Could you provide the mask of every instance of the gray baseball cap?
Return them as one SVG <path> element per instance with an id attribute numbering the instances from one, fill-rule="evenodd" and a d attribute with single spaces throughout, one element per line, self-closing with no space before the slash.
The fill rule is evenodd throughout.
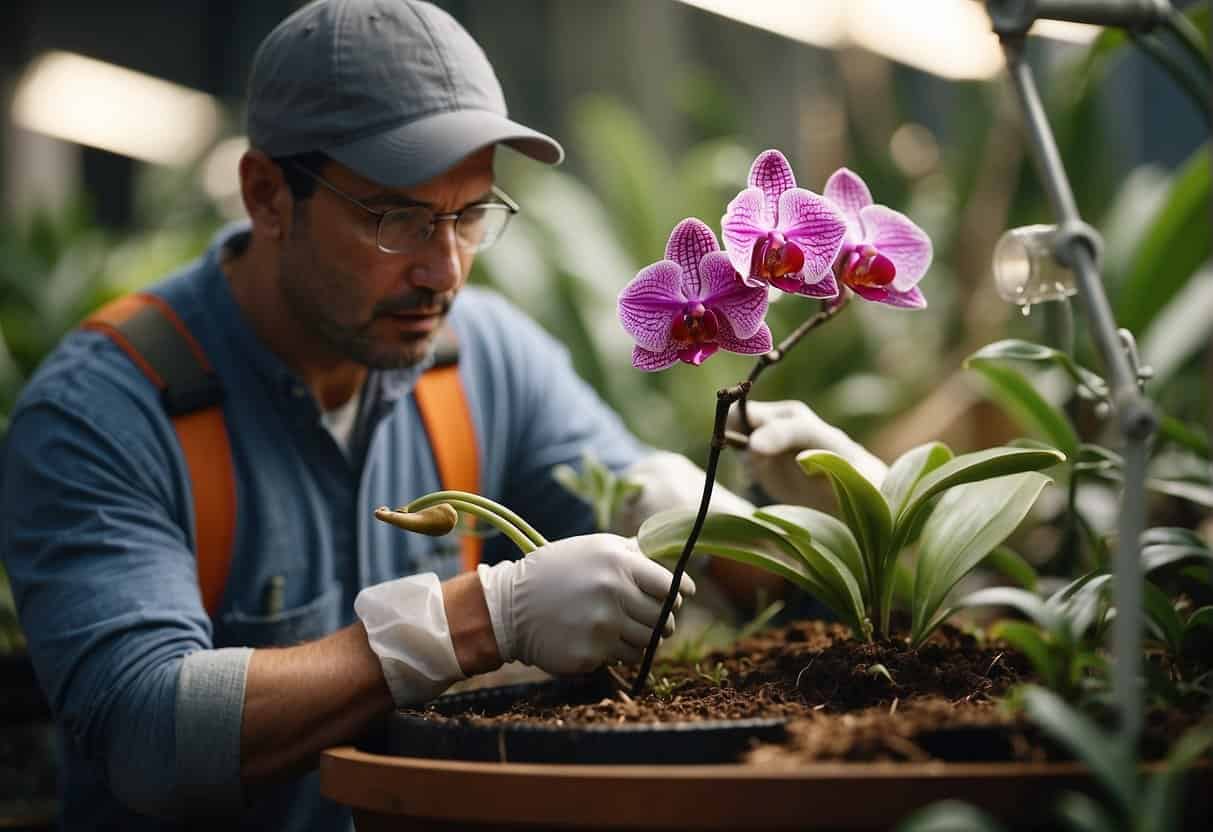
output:
<path id="1" fill-rule="evenodd" d="M 559 164 L 564 150 L 553 138 L 508 119 L 503 91 L 482 49 L 451 15 L 431 4 L 414 0 L 316 0 L 285 19 L 262 42 L 253 61 L 247 108 L 249 144 L 273 157 L 320 151 L 365 177 L 387 187 L 409 187 L 431 179 L 483 147 L 501 142 L 542 163 Z"/>

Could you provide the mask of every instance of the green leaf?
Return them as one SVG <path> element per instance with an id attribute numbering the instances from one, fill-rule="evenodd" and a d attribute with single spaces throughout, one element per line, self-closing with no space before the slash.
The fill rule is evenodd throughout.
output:
<path id="1" fill-rule="evenodd" d="M 783 533 L 796 549 L 819 587 L 817 594 L 822 601 L 839 615 L 858 637 L 866 637 L 870 628 L 864 626 L 866 615 L 866 603 L 859 581 L 862 573 L 857 576 L 851 566 L 831 548 L 830 541 L 848 551 L 848 556 L 853 559 L 859 555 L 854 540 L 846 526 L 835 519 L 814 510 L 795 506 L 779 506 L 777 512 L 768 512 L 769 507 L 755 511 L 755 521 L 768 523 Z M 812 532 L 814 528 L 823 529 L 827 540 L 821 541 L 814 538 Z M 798 517 L 806 521 L 803 525 L 793 521 Z"/>
<path id="2" fill-rule="evenodd" d="M 946 800 L 935 803 L 916 812 L 904 821 L 896 828 L 896 832 L 1004 832 L 1004 827 L 991 816 L 975 806 L 955 800 Z"/>
<path id="3" fill-rule="evenodd" d="M 1182 781 L 1193 765 L 1213 747 L 1213 724 L 1205 723 L 1189 730 L 1180 738 L 1168 755 L 1165 770 L 1155 775 L 1147 782 L 1137 827 L 1142 832 L 1157 830 L 1174 830 L 1180 828 L 1180 810 L 1182 803 Z"/>
<path id="4" fill-rule="evenodd" d="M 1150 581 L 1142 581 L 1143 601 L 1147 627 L 1163 642 L 1171 655 L 1177 657 L 1181 654 L 1184 629 L 1184 625 L 1178 614 L 1170 597 Z"/>
<path id="5" fill-rule="evenodd" d="M 980 363 L 1001 360 L 1010 360 L 1049 364 L 1062 368 L 1076 384 L 1085 388 L 1094 397 L 1105 399 L 1110 395 L 1105 379 L 1080 365 L 1066 352 L 1035 343 L 1017 339 L 1008 339 L 986 345 L 971 356 L 966 362 L 967 367 L 972 360 Z"/>
<path id="6" fill-rule="evenodd" d="M 719 556 L 745 563 L 779 575 L 816 595 L 823 594 L 820 582 L 807 566 L 797 548 L 776 529 L 752 519 L 730 514 L 713 512 L 708 514 L 693 553 Z M 638 531 L 637 540 L 642 552 L 652 559 L 672 559 L 680 555 L 690 534 L 696 515 L 694 511 L 674 509 L 657 513 L 646 520 Z M 846 610 L 834 610 L 841 614 Z"/>
<path id="7" fill-rule="evenodd" d="M 988 383 L 991 395 L 1024 429 L 1042 436 L 1068 456 L 1073 456 L 1079 442 L 1078 436 L 1068 417 L 1059 409 L 1044 399 L 1030 382 L 1018 371 L 1001 365 L 991 360 L 970 357 L 964 365 L 980 373 Z"/>
<path id="8" fill-rule="evenodd" d="M 1059 613 L 1066 627 L 1064 634 L 1075 640 L 1081 639 L 1096 620 L 1102 608 L 1106 610 L 1105 591 L 1113 576 L 1107 573 L 1092 572 L 1077 579 L 1051 596 L 1047 602 L 1048 606 Z"/>
<path id="9" fill-rule="evenodd" d="M 868 578 L 865 561 L 853 534 L 847 525 L 833 516 L 821 511 L 803 506 L 778 504 L 765 506 L 755 512 L 755 517 L 777 525 L 786 530 L 800 528 L 807 532 L 815 546 L 828 551 L 840 560 L 852 573 L 862 588 L 867 586 Z M 871 599 L 865 597 L 864 602 L 869 604 Z"/>
<path id="10" fill-rule="evenodd" d="M 1208 628 L 1213 628 L 1213 606 L 1206 605 L 1194 610 L 1189 616 L 1183 626 L 1183 636 L 1185 640 L 1202 630 Z"/>
<path id="11" fill-rule="evenodd" d="M 994 639 L 1000 639 L 1026 656 L 1036 672 L 1050 688 L 1056 689 L 1062 681 L 1063 670 L 1060 666 L 1061 658 L 1055 655 L 1045 632 L 1025 621 L 1007 619 L 995 623 L 989 630 L 989 636 Z"/>
<path id="12" fill-rule="evenodd" d="M 1058 798 L 1056 812 L 1069 828 L 1078 832 L 1111 832 L 1122 827 L 1115 817 L 1101 804 L 1089 795 L 1079 792 L 1065 792 Z"/>
<path id="13" fill-rule="evenodd" d="M 1062 619 L 1061 614 L 1038 596 L 1025 590 L 1009 587 L 993 587 L 976 591 L 958 600 L 954 606 L 958 609 L 965 608 L 991 606 L 1003 606 L 1013 608 L 1026 616 L 1045 630 L 1055 632 L 1059 629 Z"/>
<path id="14" fill-rule="evenodd" d="M 921 478 L 953 458 L 951 450 L 941 442 L 930 442 L 914 448 L 899 457 L 890 467 L 880 487 L 880 491 L 884 495 L 894 517 L 898 515 L 904 502 Z"/>
<path id="15" fill-rule="evenodd" d="M 976 566 L 1023 521 L 1042 489 L 1052 480 L 1037 472 L 1027 472 L 953 487 L 945 493 L 925 524 L 920 538 L 915 583 L 911 642 L 916 646 L 930 634 L 923 628 L 935 618 L 936 613 L 953 587 Z"/>
<path id="16" fill-rule="evenodd" d="M 1131 257 L 1129 266 L 1115 294 L 1115 316 L 1119 325 L 1137 333 L 1144 332 L 1151 321 L 1210 255 L 1210 243 L 1208 209 L 1210 201 L 1210 170 L 1208 146 L 1202 146 L 1196 150 L 1177 173 L 1162 209 L 1155 218 Z"/>
<path id="17" fill-rule="evenodd" d="M 1056 694 L 1041 687 L 1031 686 L 1024 693 L 1025 708 L 1028 715 L 1048 734 L 1066 747 L 1087 766 L 1115 803 L 1120 814 L 1129 815 L 1136 803 L 1137 789 L 1135 762 L 1126 752 L 1124 746 L 1117 737 L 1107 735 L 1081 711 L 1069 705 Z"/>
<path id="18" fill-rule="evenodd" d="M 1177 564 L 1213 564 L 1213 550 L 1203 546 L 1168 544 L 1145 545 L 1141 555 L 1143 572 L 1148 573 L 1169 566 Z"/>
<path id="19" fill-rule="evenodd" d="M 1150 546 L 1158 544 L 1166 544 L 1190 546 L 1208 548 L 1208 545 L 1201 536 L 1189 529 L 1181 527 L 1172 527 L 1161 526 L 1148 528 L 1142 535 L 1141 540 L 1142 546 Z"/>
<path id="20" fill-rule="evenodd" d="M 1035 591 L 1037 584 L 1038 576 L 1033 566 L 1019 554 L 1008 546 L 1000 545 L 993 550 L 983 563 L 1005 577 L 1013 581 L 1022 588 L 1031 591 Z"/>
<path id="21" fill-rule="evenodd" d="M 1211 457 L 1210 438 L 1207 430 L 1172 417 L 1163 414 L 1159 421 L 1159 436 L 1160 440 L 1164 439 L 1188 449 L 1207 459 Z"/>
<path id="22" fill-rule="evenodd" d="M 910 525 L 916 513 L 922 510 L 928 501 L 939 493 L 958 485 L 990 479 L 1006 475 L 1040 470 L 1064 461 L 1065 457 L 1055 450 L 1028 448 L 999 447 L 958 456 L 936 469 L 919 481 L 896 520 L 897 531 L 902 534 Z"/>
<path id="23" fill-rule="evenodd" d="M 830 478 L 845 521 L 857 541 L 866 564 L 867 572 L 874 586 L 880 583 L 882 572 L 882 557 L 892 535 L 892 519 L 888 505 L 881 493 L 844 458 L 832 452 L 821 450 L 808 450 L 800 453 L 796 458 L 797 463 L 809 474 L 819 470 L 825 472 Z"/>

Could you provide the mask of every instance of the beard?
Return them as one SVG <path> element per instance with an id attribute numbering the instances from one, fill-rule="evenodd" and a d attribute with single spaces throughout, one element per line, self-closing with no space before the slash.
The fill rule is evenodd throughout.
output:
<path id="1" fill-rule="evenodd" d="M 377 324 L 395 315 L 419 310 L 438 314 L 444 321 L 453 300 L 454 293 L 442 293 L 423 287 L 374 303 L 369 319 L 348 323 L 364 305 L 359 289 L 359 275 L 320 263 L 307 231 L 307 212 L 297 212 L 289 244 L 283 248 L 280 258 L 281 289 L 284 303 L 308 337 L 318 339 L 327 352 L 371 369 L 400 369 L 415 366 L 427 358 L 432 350 L 438 329 L 427 332 L 411 332 Z"/>

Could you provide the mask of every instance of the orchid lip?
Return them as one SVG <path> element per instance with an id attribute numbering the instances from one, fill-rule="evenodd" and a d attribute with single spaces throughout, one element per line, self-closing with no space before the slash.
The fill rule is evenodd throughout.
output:
<path id="1" fill-rule="evenodd" d="M 862 244 L 843 251 L 839 259 L 838 277 L 844 282 L 854 287 L 881 288 L 892 283 L 896 275 L 896 268 L 894 263 L 870 244 Z"/>

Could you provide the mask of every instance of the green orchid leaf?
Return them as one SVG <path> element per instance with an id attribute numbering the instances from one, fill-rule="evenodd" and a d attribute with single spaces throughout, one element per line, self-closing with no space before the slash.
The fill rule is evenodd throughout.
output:
<path id="1" fill-rule="evenodd" d="M 970 804 L 955 800 L 945 800 L 930 805 L 916 812 L 904 821 L 896 828 L 896 832 L 1004 832 L 1005 828 L 986 812 Z"/>
<path id="2" fill-rule="evenodd" d="M 953 454 L 947 446 L 939 442 L 930 442 L 914 448 L 899 457 L 890 467 L 879 489 L 886 499 L 894 518 L 898 515 L 904 503 L 914 487 L 922 478 L 953 458 Z"/>
<path id="3" fill-rule="evenodd" d="M 1035 591 L 1037 585 L 1038 577 L 1036 570 L 1028 561 L 1008 546 L 1002 545 L 996 547 L 984 561 L 984 565 L 1013 581 L 1021 588 L 1031 591 Z"/>
<path id="4" fill-rule="evenodd" d="M 1210 203 L 1210 177 L 1209 150 L 1207 145 L 1196 149 L 1176 174 L 1162 208 L 1154 218 L 1129 260 L 1129 264 L 1115 296 L 1115 318 L 1120 325 L 1136 333 L 1143 333 L 1159 312 L 1186 283 L 1190 277 L 1210 256 L 1210 244 L 1208 207 Z"/>
<path id="5" fill-rule="evenodd" d="M 993 587 L 974 592 L 958 600 L 954 605 L 957 609 L 990 606 L 1000 606 L 1012 608 L 1024 615 L 1046 631 L 1055 632 L 1059 630 L 1062 620 L 1060 612 L 1052 607 L 1043 599 L 1031 592 L 1011 587 Z"/>
<path id="6" fill-rule="evenodd" d="M 1163 414 L 1159 421 L 1159 439 L 1168 441 L 1185 448 L 1207 459 L 1211 458 L 1210 437 L 1208 431 L 1203 428 Z"/>
<path id="7" fill-rule="evenodd" d="M 1208 628 L 1213 628 L 1213 606 L 1207 605 L 1194 610 L 1183 624 L 1183 637 L 1185 640 Z"/>
<path id="8" fill-rule="evenodd" d="M 1173 480 L 1151 477 L 1146 480 L 1145 486 L 1153 492 L 1183 499 L 1206 508 L 1213 508 L 1213 488 L 1205 484 L 1183 480 Z"/>
<path id="9" fill-rule="evenodd" d="M 1120 814 L 1128 816 L 1136 804 L 1137 788 L 1135 760 L 1127 754 L 1124 746 L 1117 737 L 1107 735 L 1083 712 L 1069 705 L 1054 692 L 1032 685 L 1024 693 L 1025 709 L 1029 717 L 1054 739 L 1064 745 L 1081 761 L 1086 765 L 1114 802 Z"/>
<path id="10" fill-rule="evenodd" d="M 854 535 L 846 524 L 829 514 L 805 506 L 776 504 L 765 506 L 755 512 L 755 517 L 776 525 L 785 530 L 802 529 L 807 532 L 814 546 L 828 551 L 840 560 L 854 576 L 862 588 L 867 586 L 868 579 L 866 564 Z M 871 599 L 865 598 L 865 603 L 869 603 Z"/>
<path id="11" fill-rule="evenodd" d="M 1050 478 L 1036 472 L 1026 472 L 978 482 L 962 484 L 946 491 L 926 522 L 920 535 L 912 612 L 912 644 L 919 645 L 929 634 L 925 625 L 935 622 L 937 612 L 951 589 L 1019 526 Z"/>
<path id="12" fill-rule="evenodd" d="M 1141 538 L 1141 544 L 1146 547 L 1158 544 L 1182 545 L 1208 548 L 1209 544 L 1200 535 L 1189 529 L 1181 527 L 1174 527 L 1160 526 L 1150 528 L 1144 531 Z"/>
<path id="13" fill-rule="evenodd" d="M 1123 825 L 1097 800 L 1086 794 L 1079 792 L 1065 792 L 1057 799 L 1056 812 L 1068 829 L 1078 832 L 1107 832 L 1118 829 Z"/>
<path id="14" fill-rule="evenodd" d="M 971 356 L 966 363 L 976 361 L 980 363 L 1001 360 L 1022 361 L 1054 365 L 1063 369 L 1078 386 L 1085 389 L 1093 398 L 1108 399 L 1109 389 L 1105 380 L 1099 375 L 1080 365 L 1066 352 L 1035 343 L 1017 339 L 1008 339 L 986 345 Z"/>
<path id="15" fill-rule="evenodd" d="M 1073 456 L 1079 443 L 1077 432 L 1064 412 L 1044 399 L 1032 384 L 1017 370 L 1004 366 L 992 360 L 971 357 L 964 362 L 966 367 L 975 370 L 985 378 L 992 398 L 1006 410 L 1023 428 L 1044 438 L 1068 456 Z"/>
<path id="16" fill-rule="evenodd" d="M 797 463 L 809 474 L 822 470 L 829 476 L 845 521 L 857 541 L 866 564 L 867 572 L 873 585 L 880 584 L 883 571 L 883 557 L 892 536 L 892 519 L 888 505 L 878 489 L 841 456 L 825 450 L 808 450 L 800 453 L 796 458 Z"/>
<path id="17" fill-rule="evenodd" d="M 1034 669 L 1044 682 L 1052 689 L 1056 689 L 1063 678 L 1059 658 L 1054 655 L 1046 632 L 1025 621 L 1007 619 L 995 623 L 989 629 L 988 633 L 991 639 L 1000 639 L 1026 656 Z"/>
<path id="18" fill-rule="evenodd" d="M 1141 553 L 1143 571 L 1149 573 L 1176 564 L 1198 564 L 1213 565 L 1213 551 L 1204 546 L 1165 544 L 1146 545 Z"/>
<path id="19" fill-rule="evenodd" d="M 1066 627 L 1064 634 L 1074 640 L 1082 639 L 1100 616 L 1101 610 L 1106 612 L 1108 607 L 1105 597 L 1106 590 L 1113 577 L 1110 573 L 1099 572 L 1091 572 L 1076 579 L 1052 595 L 1046 603 L 1053 610 L 1059 612 Z"/>
<path id="20" fill-rule="evenodd" d="M 1143 601 L 1146 618 L 1145 624 L 1165 646 L 1172 656 L 1177 656 L 1181 653 L 1184 630 L 1184 624 L 1176 610 L 1170 597 L 1150 581 L 1142 581 Z"/>
<path id="21" fill-rule="evenodd" d="M 858 549 L 846 526 L 828 515 L 798 506 L 774 506 L 755 511 L 754 519 L 778 529 L 795 547 L 817 583 L 820 600 L 841 616 L 857 637 L 866 637 L 868 628 L 864 626 L 866 615 L 866 604 L 860 581 L 861 574 L 857 575 L 850 564 L 833 549 L 831 542 L 847 551 L 853 563 L 858 554 Z M 813 528 L 824 529 L 827 539 L 822 541 L 813 536 Z M 795 522 L 794 518 L 805 519 L 805 524 Z"/>
<path id="22" fill-rule="evenodd" d="M 1064 461 L 1065 457 L 1057 451 L 1049 449 L 999 447 L 957 456 L 922 478 L 914 488 L 896 520 L 896 527 L 899 535 L 904 534 L 913 522 L 914 515 L 923 509 L 934 496 L 955 486 L 1002 476 L 1040 470 Z"/>
<path id="23" fill-rule="evenodd" d="M 1205 723 L 1186 731 L 1173 747 L 1167 757 L 1165 769 L 1151 778 L 1146 785 L 1137 827 L 1144 832 L 1148 830 L 1172 830 L 1181 828 L 1182 789 L 1183 781 L 1191 768 L 1213 748 L 1213 724 Z"/>
<path id="24" fill-rule="evenodd" d="M 757 567 L 781 576 L 819 597 L 824 593 L 820 582 L 805 563 L 799 550 L 775 528 L 748 518 L 725 513 L 709 512 L 694 549 L 695 554 L 705 554 L 723 557 Z M 696 511 L 673 509 L 656 513 L 643 523 L 637 534 L 637 541 L 642 552 L 652 559 L 676 559 L 682 552 L 694 524 Z M 834 610 L 841 614 L 846 610 Z"/>

